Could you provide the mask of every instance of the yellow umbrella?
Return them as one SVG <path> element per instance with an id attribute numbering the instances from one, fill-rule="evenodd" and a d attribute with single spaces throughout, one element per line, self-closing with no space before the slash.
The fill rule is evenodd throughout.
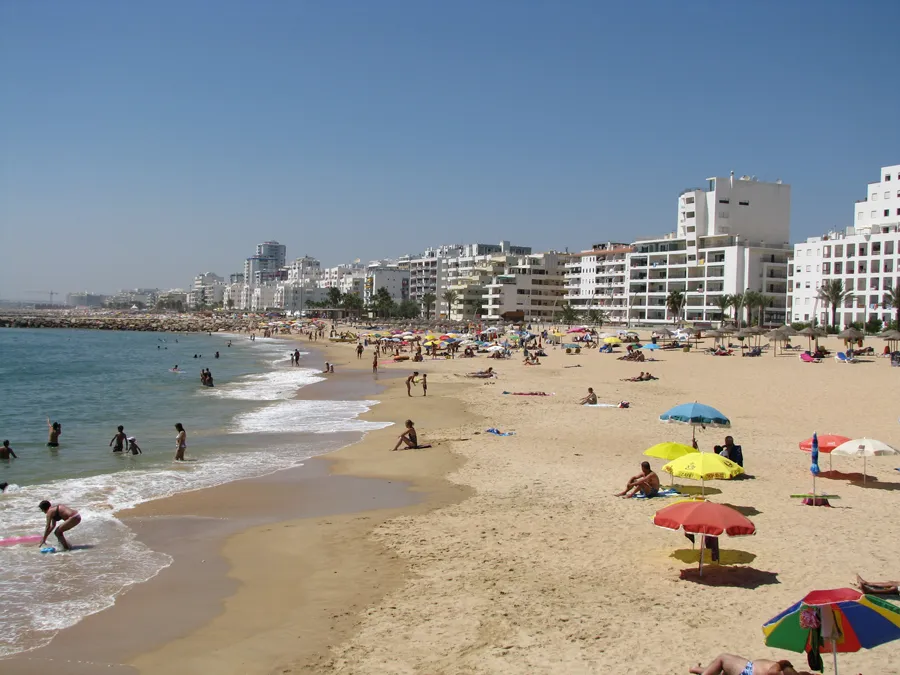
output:
<path id="1" fill-rule="evenodd" d="M 714 453 L 690 453 L 676 459 L 663 466 L 662 470 L 670 474 L 674 477 L 684 478 L 701 481 L 701 492 L 705 494 L 705 480 L 718 479 L 731 479 L 738 475 L 744 473 L 744 469 L 739 465 Z"/>
<path id="2" fill-rule="evenodd" d="M 615 337 L 608 337 L 603 340 L 605 344 L 621 344 L 621 340 L 619 338 Z"/>
<path id="3" fill-rule="evenodd" d="M 654 445 L 643 452 L 644 455 L 670 461 L 677 459 L 687 454 L 699 452 L 694 448 L 688 445 L 672 442 L 665 442 Z"/>

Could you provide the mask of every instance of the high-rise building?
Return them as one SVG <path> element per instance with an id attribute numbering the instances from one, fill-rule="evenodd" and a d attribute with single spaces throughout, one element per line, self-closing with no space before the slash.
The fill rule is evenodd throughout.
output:
<path id="1" fill-rule="evenodd" d="M 676 231 L 662 237 L 639 239 L 632 244 L 633 251 L 628 254 L 628 321 L 655 324 L 677 321 L 708 322 L 721 319 L 721 312 L 716 303 L 718 297 L 754 291 L 762 293 L 770 303 L 764 314 L 764 324 L 782 324 L 786 317 L 787 293 L 787 265 L 790 252 L 790 186 L 780 182 L 761 182 L 750 176 L 736 177 L 709 177 L 707 186 L 684 190 L 678 197 Z M 667 299 L 674 290 L 680 292 L 685 300 L 681 316 L 674 316 L 668 307 Z"/>
<path id="2" fill-rule="evenodd" d="M 244 283 L 254 286 L 287 277 L 278 273 L 285 267 L 286 257 L 286 247 L 276 241 L 267 241 L 256 246 L 256 253 L 245 260 L 243 273 Z"/>
<path id="3" fill-rule="evenodd" d="M 363 286 L 363 302 L 367 306 L 373 303 L 375 296 L 379 289 L 385 288 L 393 301 L 398 304 L 404 300 L 409 299 L 409 271 L 401 269 L 395 263 L 373 262 L 367 267 L 365 280 Z"/>
<path id="4" fill-rule="evenodd" d="M 872 318 L 892 322 L 895 310 L 885 297 L 900 284 L 900 164 L 881 168 L 879 181 L 868 184 L 865 198 L 855 201 L 852 226 L 807 239 L 804 243 L 795 244 L 790 269 L 790 317 L 793 322 L 816 322 L 822 325 L 831 325 L 831 306 L 819 297 L 819 290 L 827 281 L 840 280 L 847 297 L 841 305 L 835 308 L 835 318 L 839 327 L 855 322 L 865 323 Z"/>
<path id="5" fill-rule="evenodd" d="M 505 315 L 521 312 L 525 321 L 547 322 L 552 321 L 561 303 L 565 301 L 565 265 L 569 258 L 568 254 L 551 251 L 532 255 L 513 256 L 511 261 L 507 263 L 502 274 L 494 276 L 485 287 L 482 309 L 482 318 L 488 321 L 503 321 Z"/>
<path id="6" fill-rule="evenodd" d="M 595 310 L 603 312 L 610 323 L 626 323 L 628 310 L 626 277 L 627 273 L 627 256 L 634 250 L 629 244 L 612 242 L 594 244 L 591 250 L 571 254 L 571 261 L 566 264 L 566 300 L 575 309 L 580 312 Z"/>

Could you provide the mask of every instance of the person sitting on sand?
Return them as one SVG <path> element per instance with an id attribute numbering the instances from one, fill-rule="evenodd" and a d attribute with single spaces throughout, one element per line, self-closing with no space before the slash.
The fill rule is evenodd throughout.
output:
<path id="1" fill-rule="evenodd" d="M 615 495 L 621 497 L 630 498 L 640 493 L 647 497 L 653 497 L 658 494 L 660 483 L 658 476 L 651 469 L 649 462 L 643 461 L 641 464 L 641 473 L 630 478 L 624 491 Z"/>
<path id="2" fill-rule="evenodd" d="M 406 429 L 399 437 L 398 442 L 392 450 L 396 451 L 400 449 L 401 445 L 405 444 L 407 449 L 414 449 L 418 448 L 417 437 L 416 431 L 412 420 L 406 420 L 405 425 Z"/>
<path id="3" fill-rule="evenodd" d="M 588 390 L 588 395 L 582 398 L 579 402 L 580 405 L 596 405 L 598 401 L 597 395 L 594 392 L 593 388 L 589 387 Z"/>
<path id="4" fill-rule="evenodd" d="M 698 666 L 690 668 L 689 672 L 696 675 L 812 675 L 807 671 L 796 671 L 790 662 L 785 660 L 777 661 L 762 659 L 752 661 L 740 656 L 722 653 L 718 656 L 706 667 Z"/>

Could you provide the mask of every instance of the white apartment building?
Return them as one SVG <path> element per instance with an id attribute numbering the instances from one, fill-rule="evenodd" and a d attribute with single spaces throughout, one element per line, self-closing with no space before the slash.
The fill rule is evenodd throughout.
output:
<path id="1" fill-rule="evenodd" d="M 323 288 L 330 288 L 332 287 L 341 288 L 346 278 L 357 278 L 361 280 L 365 278 L 366 268 L 358 259 L 351 263 L 339 265 L 323 269 L 321 278 L 318 284 Z"/>
<path id="2" fill-rule="evenodd" d="M 565 265 L 569 258 L 568 254 L 551 251 L 544 253 L 516 256 L 507 264 L 503 274 L 494 276 L 486 286 L 483 297 L 482 318 L 487 321 L 502 321 L 506 312 L 523 311 L 525 322 L 547 322 L 552 321 L 561 303 L 565 301 Z"/>
<path id="3" fill-rule="evenodd" d="M 366 307 L 372 303 L 375 295 L 380 288 L 385 288 L 395 303 L 399 303 L 409 298 L 409 271 L 401 269 L 395 264 L 375 262 L 367 267 L 365 280 L 363 286 L 363 300 Z"/>
<path id="4" fill-rule="evenodd" d="M 514 256 L 498 253 L 499 254 L 465 255 L 447 260 L 447 289 L 456 293 L 456 298 L 449 311 L 450 320 L 461 321 L 480 317 L 483 312 L 482 306 L 487 287 L 494 278 L 504 273 L 508 264 L 515 260 Z M 447 305 L 438 294 L 432 316 L 439 316 L 446 313 Z"/>
<path id="5" fill-rule="evenodd" d="M 843 288 L 851 293 L 842 307 L 837 308 L 836 319 L 839 326 L 846 326 L 853 322 L 865 322 L 874 317 L 890 323 L 894 317 L 893 308 L 884 306 L 884 295 L 900 282 L 900 165 L 882 167 L 879 181 L 867 185 L 867 198 L 855 202 L 853 219 L 854 225 L 843 231 L 836 231 L 796 244 L 790 270 L 790 314 L 793 322 L 817 321 L 821 325 L 831 325 L 831 309 L 818 299 L 818 290 L 826 280 L 841 279 Z"/>
<path id="6" fill-rule="evenodd" d="M 786 319 L 787 293 L 787 270 L 790 253 L 790 186 L 777 181 L 773 183 L 761 182 L 750 176 L 736 177 L 709 177 L 706 187 L 686 189 L 679 195 L 676 232 L 662 237 L 637 240 L 628 256 L 628 321 L 637 323 L 658 324 L 679 320 L 707 322 L 720 320 L 720 312 L 715 303 L 718 296 L 756 291 L 767 295 L 771 304 L 764 314 L 764 323 L 781 325 Z M 681 317 L 672 316 L 666 306 L 666 297 L 675 289 L 685 294 L 685 306 Z"/>
<path id="7" fill-rule="evenodd" d="M 325 297 L 326 290 L 320 287 L 298 282 L 287 282 L 276 285 L 273 297 L 273 306 L 292 314 L 302 313 L 308 309 L 310 302 L 321 302 Z"/>
<path id="8" fill-rule="evenodd" d="M 224 295 L 225 289 L 224 278 L 211 272 L 195 276 L 190 289 L 187 295 L 187 307 L 191 309 L 196 309 L 202 306 L 211 306 L 224 301 Z"/>
<path id="9" fill-rule="evenodd" d="M 286 281 L 295 284 L 318 285 L 322 278 L 323 272 L 321 266 L 320 261 L 310 256 L 304 256 L 293 261 L 286 266 L 287 276 Z"/>
<path id="10" fill-rule="evenodd" d="M 462 257 L 474 257 L 492 254 L 527 255 L 531 253 L 531 247 L 513 246 L 507 241 L 502 241 L 498 244 L 452 244 L 427 249 L 421 256 L 409 256 L 410 288 L 410 298 L 422 306 L 422 298 L 427 294 L 434 294 L 438 300 L 449 287 L 449 271 L 452 260 Z"/>
<path id="11" fill-rule="evenodd" d="M 634 250 L 629 244 L 617 242 L 608 242 L 594 245 L 591 250 L 571 254 L 571 261 L 567 263 L 565 275 L 566 301 L 578 311 L 598 310 L 604 312 L 611 323 L 626 323 L 628 316 L 628 286 L 626 282 L 628 262 L 628 254 Z"/>
<path id="12" fill-rule="evenodd" d="M 243 278 L 244 282 L 252 286 L 264 283 L 277 277 L 277 272 L 285 267 L 286 257 L 286 246 L 274 241 L 267 241 L 256 246 L 256 254 L 246 259 L 244 265 Z"/>
<path id="13" fill-rule="evenodd" d="M 249 301 L 249 309 L 253 312 L 260 312 L 279 307 L 275 300 L 275 294 L 279 287 L 273 284 L 264 284 L 262 285 L 253 287 L 252 289 L 248 287 L 250 296 Z"/>

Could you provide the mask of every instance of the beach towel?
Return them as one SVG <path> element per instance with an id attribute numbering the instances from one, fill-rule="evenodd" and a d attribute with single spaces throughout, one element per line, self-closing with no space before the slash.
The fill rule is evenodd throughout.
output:
<path id="1" fill-rule="evenodd" d="M 495 428 L 490 428 L 486 430 L 486 433 L 490 433 L 499 436 L 503 436 L 503 437 L 515 435 L 514 432 L 502 432 Z"/>
<path id="2" fill-rule="evenodd" d="M 684 496 L 676 490 L 669 488 L 661 488 L 656 495 L 653 495 L 653 497 L 649 497 L 641 493 L 637 493 L 634 497 L 636 499 L 648 499 L 656 497 L 680 497 Z"/>
<path id="3" fill-rule="evenodd" d="M 613 408 L 630 408 L 630 402 L 626 401 L 621 401 L 616 404 L 603 403 L 591 404 L 585 404 L 585 407 L 590 407 Z"/>
<path id="4" fill-rule="evenodd" d="M 538 392 L 515 392 L 503 391 L 502 394 L 506 395 L 529 396 L 550 396 L 555 395 L 554 393 Z"/>

